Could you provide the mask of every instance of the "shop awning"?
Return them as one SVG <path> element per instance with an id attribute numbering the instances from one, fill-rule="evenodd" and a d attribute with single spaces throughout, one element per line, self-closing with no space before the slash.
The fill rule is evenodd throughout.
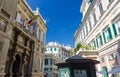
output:
<path id="1" fill-rule="evenodd" d="M 116 68 L 115 68 L 110 71 L 108 71 L 108 74 L 120 73 L 120 67 Z"/>
<path id="2" fill-rule="evenodd" d="M 107 72 L 105 71 L 97 71 L 97 73 L 102 74 L 107 74 Z"/>

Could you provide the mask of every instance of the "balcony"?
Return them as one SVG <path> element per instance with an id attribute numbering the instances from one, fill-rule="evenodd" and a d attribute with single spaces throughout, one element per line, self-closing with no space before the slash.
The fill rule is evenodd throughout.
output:
<path id="1" fill-rule="evenodd" d="M 29 28 L 31 27 L 26 25 L 25 27 L 23 24 L 22 24 L 16 21 L 15 24 L 14 28 L 15 26 L 15 30 L 17 28 L 20 32 L 21 30 L 22 34 L 28 36 L 28 37 L 33 39 L 36 40 L 43 45 L 45 44 L 39 39 L 41 38 L 37 38 L 37 34 L 36 31 L 35 31 Z"/>
<path id="2" fill-rule="evenodd" d="M 34 40 L 36 39 L 35 35 L 32 33 L 30 33 L 29 28 L 28 30 L 27 26 L 25 26 L 18 22 L 17 23 L 16 21 L 13 29 L 15 32 L 19 32 L 23 35 Z M 14 37 L 14 36 L 13 35 L 13 37 Z"/>
<path id="3" fill-rule="evenodd" d="M 1 21 L 0 22 L 0 31 L 1 31 L 5 32 L 6 30 L 6 23 L 5 23 Z"/>

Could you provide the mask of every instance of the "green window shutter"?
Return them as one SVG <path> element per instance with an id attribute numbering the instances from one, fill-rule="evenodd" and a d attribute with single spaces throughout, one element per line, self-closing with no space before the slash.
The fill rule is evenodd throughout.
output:
<path id="1" fill-rule="evenodd" d="M 102 38 L 101 34 L 100 37 L 100 44 L 103 45 Z"/>
<path id="2" fill-rule="evenodd" d="M 54 48 L 54 51 L 56 51 L 56 48 Z"/>
<path id="3" fill-rule="evenodd" d="M 109 38 L 112 39 L 112 35 L 110 27 L 108 28 Z"/>
<path id="4" fill-rule="evenodd" d="M 112 25 L 115 37 L 118 35 L 115 25 L 115 23 L 112 24 Z"/>
<path id="5" fill-rule="evenodd" d="M 104 41 L 106 44 L 106 39 L 104 31 L 103 34 Z"/>
<path id="6" fill-rule="evenodd" d="M 98 47 L 98 41 L 96 37 L 96 47 Z"/>
<path id="7" fill-rule="evenodd" d="M 52 51 L 52 48 L 50 48 L 50 51 Z"/>

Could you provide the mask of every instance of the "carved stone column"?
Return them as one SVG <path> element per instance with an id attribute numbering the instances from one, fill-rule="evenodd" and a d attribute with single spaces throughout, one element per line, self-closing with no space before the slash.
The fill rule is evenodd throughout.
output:
<path id="1" fill-rule="evenodd" d="M 22 76 L 23 77 L 24 77 L 24 68 L 26 64 L 26 60 L 27 62 L 26 58 L 27 54 L 26 56 L 26 49 L 24 49 L 24 53 L 22 54 L 22 58 L 21 69 L 20 68 L 21 71 L 20 72 Z M 25 38 L 24 42 L 25 40 L 24 45 L 26 47 L 27 47 L 28 41 L 30 39 L 26 38 Z"/>
<path id="2" fill-rule="evenodd" d="M 8 55 L 7 55 L 9 59 L 6 63 L 5 68 L 5 73 L 6 73 L 5 77 L 10 77 L 12 74 L 12 64 L 15 59 L 16 46 L 17 46 L 18 37 L 20 33 L 21 32 L 15 32 L 14 39 L 13 37 L 14 43 L 13 44 L 13 48 L 8 50 Z"/>

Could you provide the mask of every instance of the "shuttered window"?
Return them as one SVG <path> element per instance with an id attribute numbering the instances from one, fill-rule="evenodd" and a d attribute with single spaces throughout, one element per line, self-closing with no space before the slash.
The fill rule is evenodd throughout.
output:
<path id="1" fill-rule="evenodd" d="M 102 15 L 104 11 L 103 8 L 102 3 L 100 3 L 99 6 L 99 10 L 101 15 Z"/>
<path id="2" fill-rule="evenodd" d="M 56 48 L 54 48 L 54 51 L 56 51 Z"/>
<path id="3" fill-rule="evenodd" d="M 112 39 L 112 35 L 110 27 L 108 29 L 109 39 L 111 40 Z"/>
<path id="4" fill-rule="evenodd" d="M 102 38 L 101 34 L 100 37 L 100 44 L 103 45 Z"/>
<path id="5" fill-rule="evenodd" d="M 118 35 L 115 23 L 113 23 L 112 26 L 114 33 L 115 37 Z"/>
<path id="6" fill-rule="evenodd" d="M 106 39 L 104 31 L 103 33 L 104 43 L 106 43 Z"/>
<path id="7" fill-rule="evenodd" d="M 120 17 L 119 20 L 116 22 L 117 28 L 120 34 Z"/>
<path id="8" fill-rule="evenodd" d="M 50 51 L 52 51 L 52 48 L 50 48 Z"/>
<path id="9" fill-rule="evenodd" d="M 94 21 L 95 24 L 97 21 L 96 14 L 94 13 L 93 15 Z"/>
<path id="10" fill-rule="evenodd" d="M 96 39 L 96 47 L 98 47 L 98 39 Z"/>

